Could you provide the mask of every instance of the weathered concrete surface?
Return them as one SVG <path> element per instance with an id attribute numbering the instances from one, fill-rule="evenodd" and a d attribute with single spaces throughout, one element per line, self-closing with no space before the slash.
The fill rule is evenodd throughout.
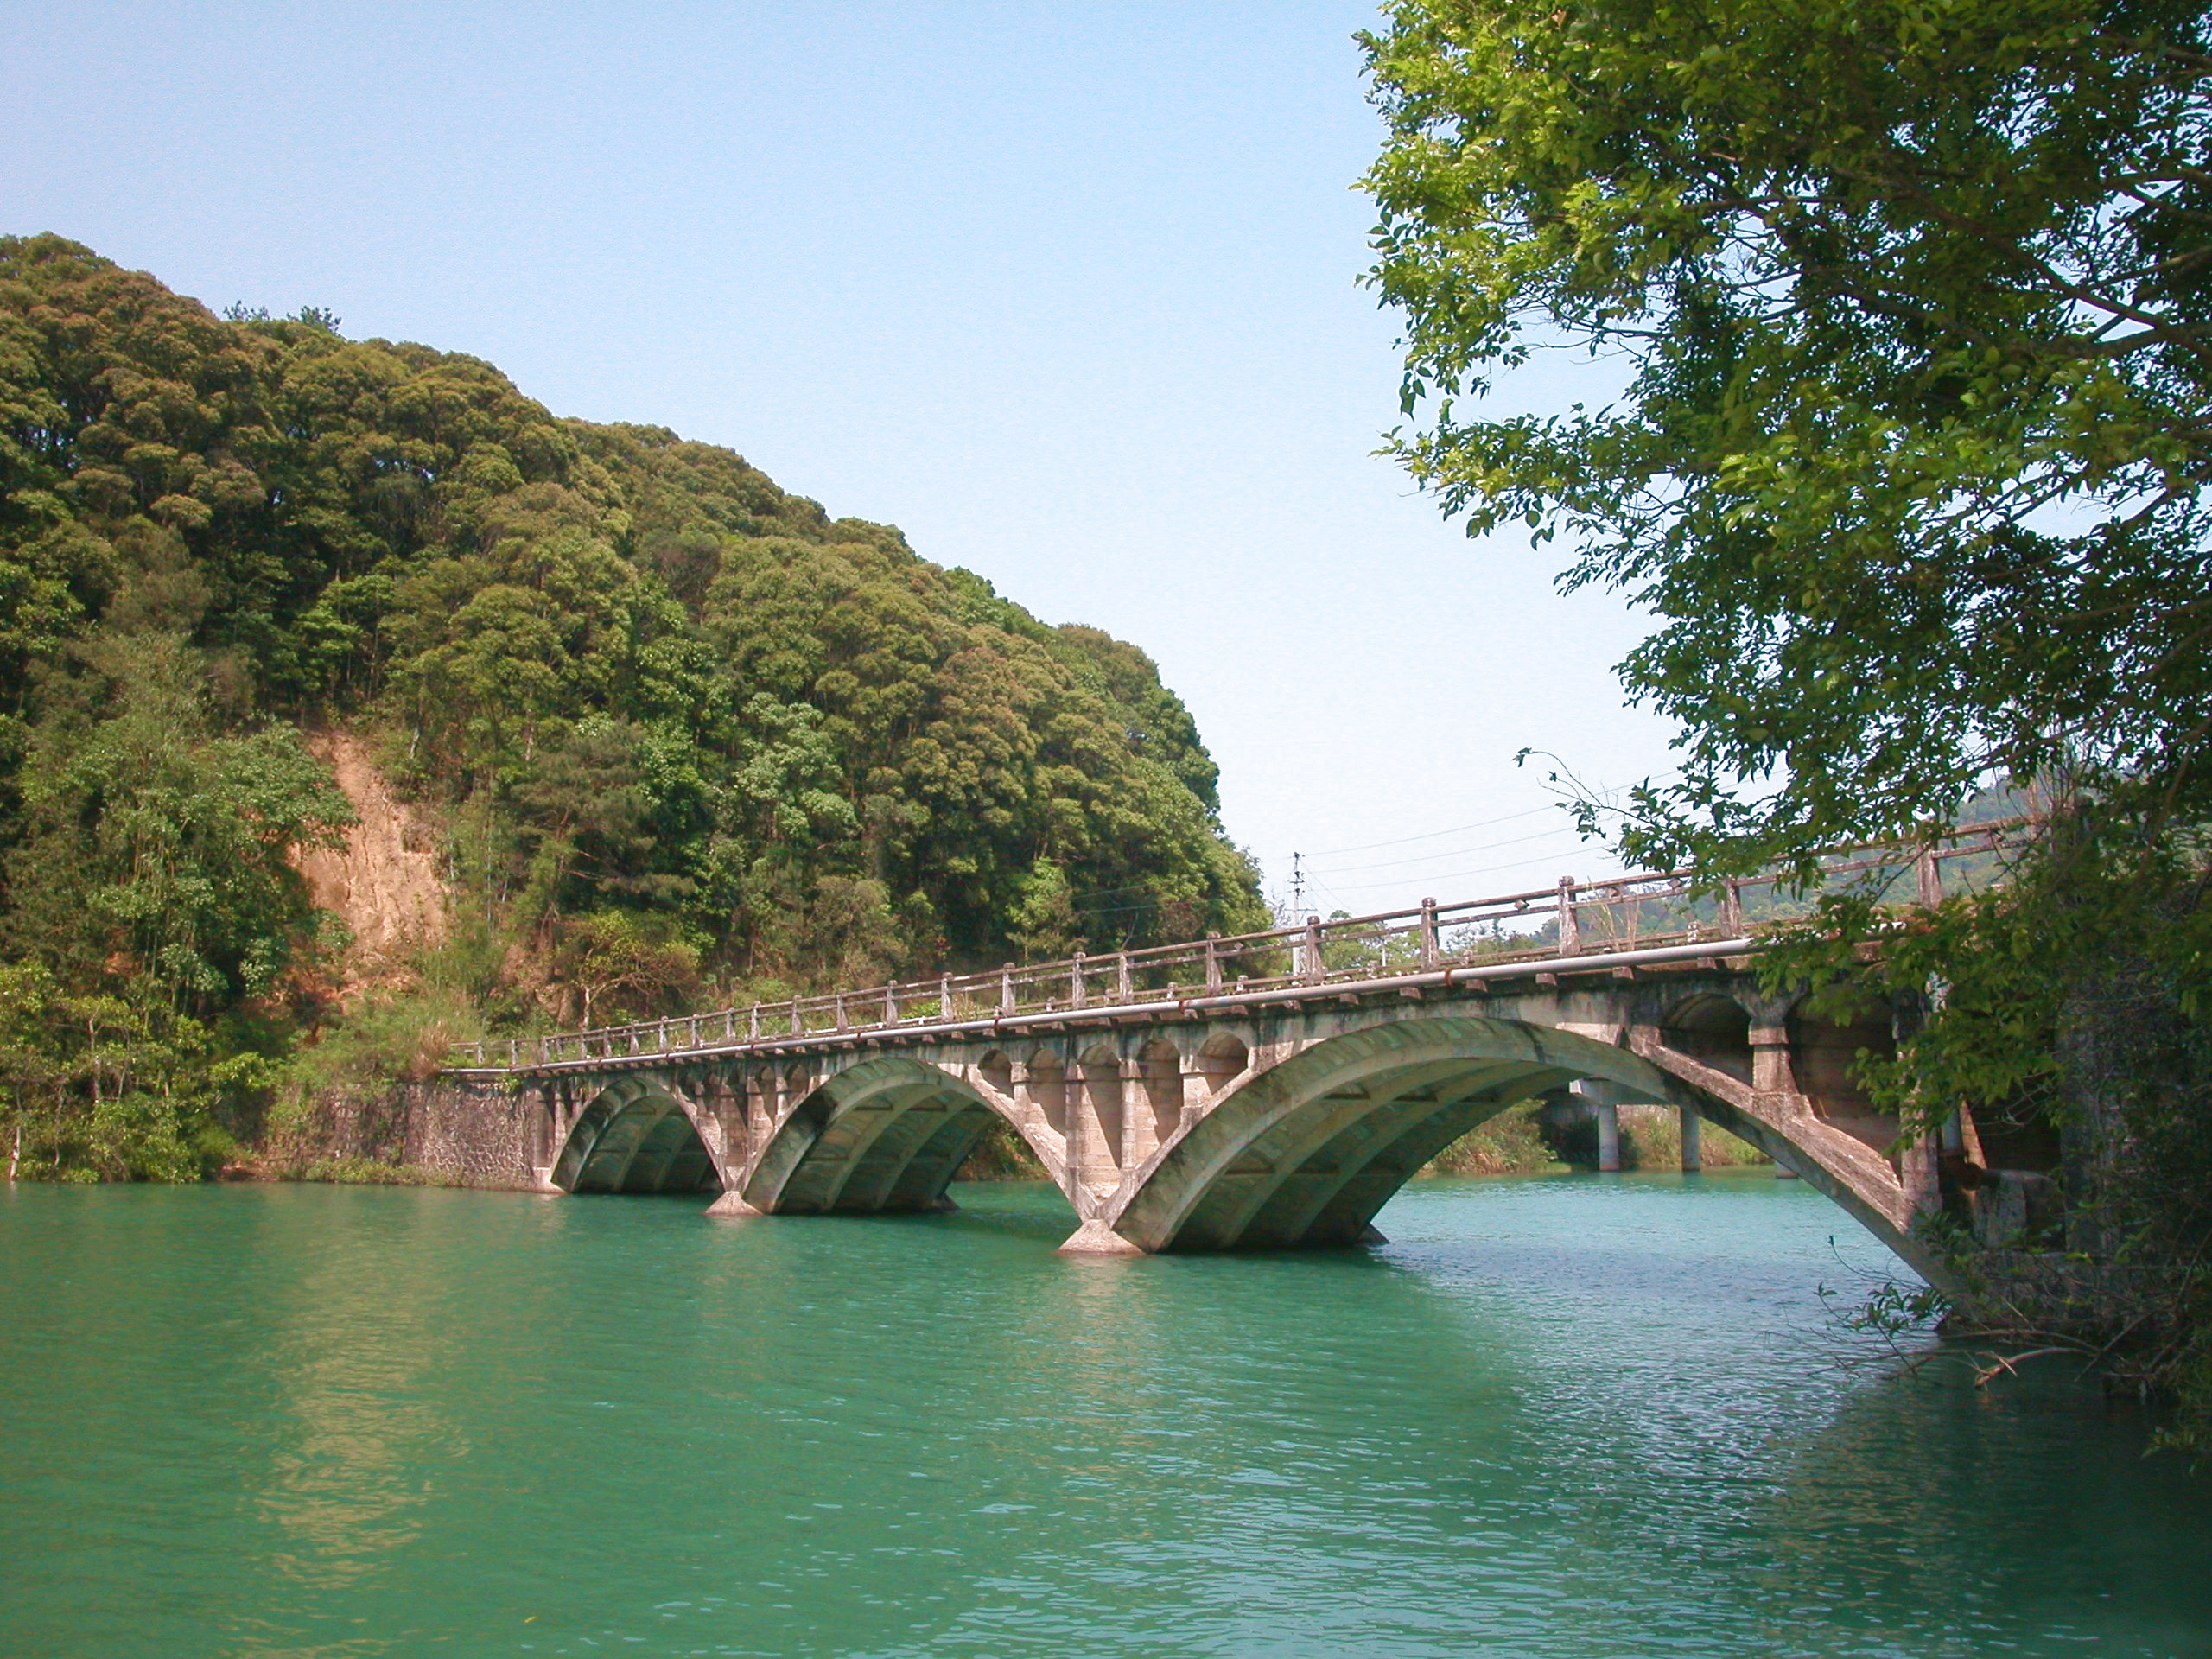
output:
<path id="1" fill-rule="evenodd" d="M 1580 1085 L 1593 1099 L 1663 1106 L 1720 1123 L 1825 1192 L 1923 1273 L 1941 1281 L 1945 1268 L 1913 1238 L 1914 1218 L 1941 1201 L 1932 1157 L 1891 1153 L 1897 1126 L 1874 1110 L 1851 1077 L 1850 1057 L 1891 1045 L 1888 1020 L 1839 1027 L 1759 992 L 1744 959 L 1705 959 L 1645 969 L 1553 964 L 1518 978 L 1306 989 L 1211 999 L 1205 1006 L 1129 1006 L 726 1044 L 685 1052 L 578 1059 L 499 1072 L 524 1105 L 451 1098 L 450 1111 L 486 1110 L 498 1127 L 448 1136 L 491 1158 L 527 1157 L 533 1179 L 563 1191 L 718 1191 L 719 1215 L 924 1211 L 944 1204 L 946 1185 L 994 1116 L 1011 1124 L 1069 1198 L 1081 1224 L 1065 1249 L 1143 1252 L 1352 1243 L 1373 1238 L 1372 1217 L 1400 1185 L 1449 1142 L 1514 1102 Z"/>

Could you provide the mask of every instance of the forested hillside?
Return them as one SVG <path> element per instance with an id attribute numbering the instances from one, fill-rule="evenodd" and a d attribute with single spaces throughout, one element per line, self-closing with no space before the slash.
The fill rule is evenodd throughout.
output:
<path id="1" fill-rule="evenodd" d="M 1095 630 L 1045 626 L 970 573 L 928 563 L 893 528 L 829 516 L 726 451 L 652 428 L 557 419 L 478 359 L 343 334 L 327 314 L 220 315 L 60 238 L 0 238 L 0 1037 L 10 1149 L 24 1173 L 193 1174 L 228 1157 L 298 1054 L 384 1016 L 336 995 L 342 929 L 313 906 L 295 861 L 348 822 L 351 808 L 302 734 L 340 728 L 365 738 L 387 779 L 435 825 L 454 914 L 410 982 L 453 1021 L 510 1028 L 645 1010 L 704 995 L 763 993 L 1262 923 L 1254 872 L 1219 830 L 1213 767 L 1187 713 L 1141 652 Z"/>

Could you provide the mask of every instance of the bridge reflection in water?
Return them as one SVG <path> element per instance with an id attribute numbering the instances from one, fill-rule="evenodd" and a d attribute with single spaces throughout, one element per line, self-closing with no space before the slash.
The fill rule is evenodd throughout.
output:
<path id="1" fill-rule="evenodd" d="M 1736 883 L 1694 904 L 1687 875 L 1642 876 L 1141 950 L 459 1050 L 447 1076 L 464 1087 L 524 1095 L 539 1184 L 568 1192 L 719 1191 L 710 1213 L 731 1217 L 931 1210 L 995 1119 L 1012 1126 L 1073 1205 L 1081 1223 L 1063 1249 L 1124 1253 L 1344 1244 L 1373 1238 L 1372 1217 L 1403 1182 L 1450 1142 L 1515 1102 L 1572 1089 L 1607 1119 L 1624 1103 L 1670 1105 L 1681 1114 L 1686 1160 L 1694 1160 L 1698 1122 L 1715 1121 L 1821 1189 L 1930 1281 L 1943 1281 L 1943 1264 L 1914 1238 L 1914 1220 L 1942 1202 L 1940 1148 L 1923 1141 L 1899 1149 L 1897 1121 L 1876 1109 L 1853 1077 L 1857 1055 L 1895 1052 L 1891 1009 L 1838 1023 L 1758 985 L 1754 918 L 1780 912 L 1779 880 Z M 1968 830 L 1929 847 L 1834 861 L 1826 878 L 1919 905 L 1993 872 L 2018 824 Z"/>

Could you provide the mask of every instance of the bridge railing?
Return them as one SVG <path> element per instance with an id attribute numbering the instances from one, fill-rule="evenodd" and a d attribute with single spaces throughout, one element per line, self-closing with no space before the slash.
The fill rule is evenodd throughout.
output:
<path id="1" fill-rule="evenodd" d="M 1701 885 L 1691 871 L 1673 871 L 1558 884 L 1491 897 L 1355 917 L 1323 918 L 1255 932 L 1003 967 L 577 1031 L 455 1044 L 451 1063 L 455 1068 L 524 1066 L 702 1050 L 786 1039 L 1109 1007 L 1134 1008 L 1313 985 L 1349 984 L 1437 970 L 1743 939 L 1751 927 L 1804 912 L 1817 898 L 1783 873 Z M 1993 879 L 2031 821 L 2012 819 L 1969 827 L 1928 845 L 1859 849 L 1823 862 L 1821 891 L 1860 884 L 1878 903 L 1924 905 Z"/>

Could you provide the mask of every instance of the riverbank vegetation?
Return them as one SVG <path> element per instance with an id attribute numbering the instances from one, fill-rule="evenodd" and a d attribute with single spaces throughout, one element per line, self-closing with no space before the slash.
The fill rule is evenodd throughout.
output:
<path id="1" fill-rule="evenodd" d="M 894 528 L 831 516 L 727 451 L 657 428 L 559 419 L 474 357 L 345 334 L 327 313 L 221 315 L 59 238 L 0 238 L 0 1135 L 16 1176 L 192 1178 L 236 1159 L 275 1103 L 336 1077 L 417 1072 L 454 1036 L 630 1016 L 718 996 L 760 995 L 1265 925 L 1253 868 L 1220 831 L 1215 771 L 1188 714 L 1140 650 L 1091 628 L 1043 624 L 975 575 L 920 558 Z M 358 816 L 325 760 L 339 740 L 388 786 L 443 900 L 438 934 L 365 974 L 300 868 L 337 849 Z"/>
<path id="2" fill-rule="evenodd" d="M 1968 1286 L 2004 1277 L 2018 1324 L 2088 1319 L 2086 1340 L 2139 1356 L 2127 1375 L 2183 1399 L 2200 1448 L 2212 1413 L 2212 431 L 2202 417 L 2212 381 L 2212 37 L 2196 3 L 1703 4 L 1653 10 L 1614 0 L 1397 0 L 1367 51 L 1389 143 L 1367 181 L 1382 212 L 1374 283 L 1406 321 L 1404 464 L 1477 534 L 1521 524 L 1571 547 L 1561 582 L 1630 594 L 1658 626 L 1620 667 L 1628 694 L 1677 722 L 1676 774 L 1639 789 L 1618 818 L 1587 810 L 1633 863 L 1696 866 L 1716 880 L 1782 863 L 1812 876 L 1832 846 L 1937 834 L 1990 786 L 2032 790 L 2049 831 L 1999 887 L 1955 894 L 1906 925 L 1859 892 L 1827 893 L 1769 971 L 1835 1004 L 1888 1006 L 1902 1040 L 1862 1066 L 1879 1100 L 1944 1151 L 1941 1234 Z M 1601 359 L 1621 395 L 1548 416 L 1493 413 L 1483 399 L 1540 352 Z M 2063 1154 L 2045 1180 L 2057 1218 L 1996 1203 L 1995 1149 L 2039 1139 Z M 2035 1297 L 2032 1263 L 2160 1287 L 2155 1295 Z"/>

